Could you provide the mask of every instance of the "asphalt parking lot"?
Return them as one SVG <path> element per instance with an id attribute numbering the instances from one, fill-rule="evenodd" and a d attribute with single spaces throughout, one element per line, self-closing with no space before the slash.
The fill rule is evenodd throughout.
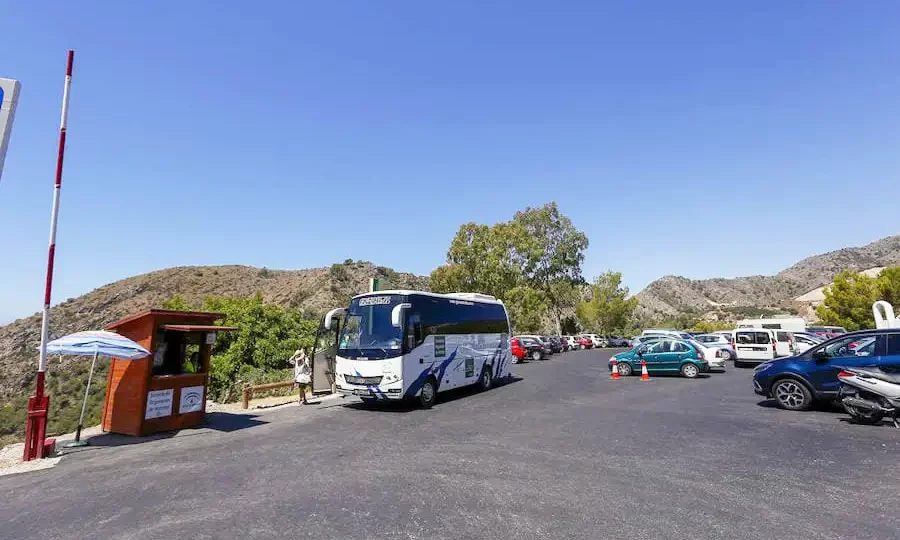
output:
<path id="1" fill-rule="evenodd" d="M 752 370 L 740 369 L 695 380 L 667 377 L 610 381 L 605 363 L 611 351 L 579 351 L 513 367 L 517 380 L 484 393 L 460 392 L 440 401 L 431 411 L 396 406 L 372 411 L 337 400 L 306 409 L 296 407 L 265 413 L 223 431 L 204 431 L 128 446 L 97 448 L 64 459 L 55 469 L 0 478 L 0 538 L 294 538 L 730 538 L 739 539 L 900 538 L 900 470 L 897 466 L 900 429 L 852 425 L 841 412 L 825 409 L 802 413 L 775 410 L 752 392 Z"/>

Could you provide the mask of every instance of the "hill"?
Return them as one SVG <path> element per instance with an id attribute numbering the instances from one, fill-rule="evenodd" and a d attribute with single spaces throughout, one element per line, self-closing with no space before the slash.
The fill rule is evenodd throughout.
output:
<path id="1" fill-rule="evenodd" d="M 806 258 L 773 276 L 754 276 L 729 279 L 722 278 L 697 280 L 676 276 L 666 276 L 653 282 L 636 295 L 640 301 L 639 314 L 651 319 L 666 319 L 690 312 L 710 320 L 731 320 L 748 315 L 758 315 L 768 311 L 796 310 L 803 308 L 795 303 L 794 299 L 811 291 L 829 284 L 837 273 L 844 270 L 864 271 L 873 268 L 900 264 L 900 234 L 882 239 L 862 247 L 846 248 Z"/>
<path id="2" fill-rule="evenodd" d="M 193 305 L 199 305 L 207 295 L 248 297 L 259 291 L 266 302 L 298 308 L 318 316 L 329 308 L 347 304 L 351 296 L 367 290 L 369 277 L 377 277 L 393 288 L 427 289 L 429 279 L 364 262 L 347 261 L 330 267 L 292 271 L 240 266 L 214 266 L 178 267 L 147 273 L 108 284 L 77 298 L 69 299 L 51 309 L 51 339 L 77 331 L 102 328 L 105 324 L 147 308 L 156 307 L 177 294 Z M 0 447 L 4 435 L 11 435 L 24 428 L 24 401 L 33 391 L 41 324 L 39 313 L 0 328 Z M 89 361 L 67 357 L 62 364 L 55 358 L 50 358 L 46 385 L 51 396 L 51 431 L 69 428 L 74 419 L 76 423 Z M 92 386 L 94 394 L 105 392 L 105 363 L 103 363 Z"/>

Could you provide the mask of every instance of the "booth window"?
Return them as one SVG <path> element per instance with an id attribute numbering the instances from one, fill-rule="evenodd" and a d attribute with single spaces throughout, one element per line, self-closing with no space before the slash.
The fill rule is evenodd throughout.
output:
<path id="1" fill-rule="evenodd" d="M 204 334 L 200 332 L 184 332 L 160 329 L 157 333 L 156 348 L 154 356 L 152 374 L 155 376 L 203 373 L 204 369 L 201 352 Z"/>

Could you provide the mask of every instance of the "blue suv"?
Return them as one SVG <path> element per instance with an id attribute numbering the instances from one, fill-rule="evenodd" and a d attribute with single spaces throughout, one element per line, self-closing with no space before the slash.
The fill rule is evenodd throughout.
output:
<path id="1" fill-rule="evenodd" d="M 797 356 L 772 360 L 756 367 L 753 380 L 755 393 L 774 399 L 780 408 L 791 410 L 806 410 L 816 401 L 831 401 L 837 398 L 840 385 L 837 375 L 839 366 L 857 367 L 872 366 L 895 368 L 900 367 L 900 328 L 853 332 L 841 335 L 814 347 Z"/>

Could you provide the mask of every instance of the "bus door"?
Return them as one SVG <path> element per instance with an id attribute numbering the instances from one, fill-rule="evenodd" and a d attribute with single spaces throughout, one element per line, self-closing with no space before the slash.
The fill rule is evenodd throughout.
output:
<path id="1" fill-rule="evenodd" d="M 332 325 L 332 329 L 324 329 L 324 319 L 321 319 L 316 333 L 312 355 L 313 371 L 312 384 L 314 393 L 334 392 L 336 355 L 342 320 Z"/>

